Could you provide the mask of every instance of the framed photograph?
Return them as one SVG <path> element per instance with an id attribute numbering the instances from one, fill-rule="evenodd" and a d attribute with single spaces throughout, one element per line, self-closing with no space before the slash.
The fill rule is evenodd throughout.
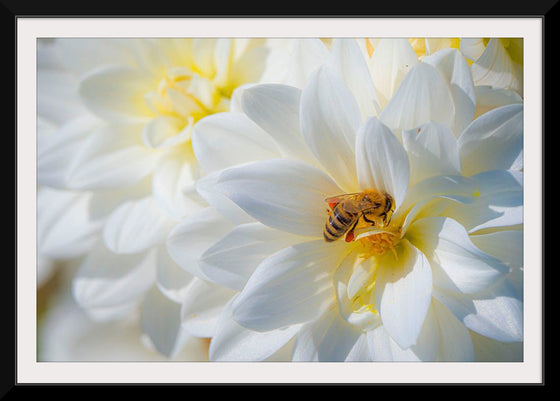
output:
<path id="1" fill-rule="evenodd" d="M 505 16 L 373 16 L 65 16 L 16 15 L 16 200 L 15 385 L 55 383 L 200 384 L 543 384 L 544 204 L 544 14 Z"/>

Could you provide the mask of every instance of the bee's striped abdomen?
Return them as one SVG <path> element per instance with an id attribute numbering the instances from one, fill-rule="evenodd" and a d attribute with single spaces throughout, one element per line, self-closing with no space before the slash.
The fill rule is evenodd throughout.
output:
<path id="1" fill-rule="evenodd" d="M 328 219 L 323 230 L 324 238 L 327 242 L 332 242 L 339 238 L 352 226 L 357 216 L 344 210 L 340 205 L 336 205 L 333 209 L 329 215 Z"/>

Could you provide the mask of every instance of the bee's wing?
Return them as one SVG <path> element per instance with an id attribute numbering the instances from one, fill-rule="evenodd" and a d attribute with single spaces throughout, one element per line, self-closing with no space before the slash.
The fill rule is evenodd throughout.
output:
<path id="1" fill-rule="evenodd" d="M 331 197 L 326 198 L 325 201 L 330 205 L 331 209 L 335 207 L 338 203 L 343 202 L 342 206 L 346 212 L 356 213 L 360 212 L 360 203 L 358 200 L 358 198 L 361 193 L 350 193 L 348 194 L 342 194 Z"/>

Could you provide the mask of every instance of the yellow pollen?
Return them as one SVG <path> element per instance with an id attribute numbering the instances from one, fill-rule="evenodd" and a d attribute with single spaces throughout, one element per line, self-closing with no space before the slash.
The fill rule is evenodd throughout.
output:
<path id="1" fill-rule="evenodd" d="M 366 37 L 366 49 L 369 57 L 371 58 L 372 54 L 373 54 L 374 48 L 370 41 Z"/>
<path id="2" fill-rule="evenodd" d="M 393 233 L 389 232 L 383 232 L 363 237 L 358 240 L 364 248 L 364 253 L 371 255 L 379 255 L 384 254 L 387 250 L 391 250 L 396 258 L 397 254 L 395 248 L 395 244 L 398 242 L 399 236 Z"/>

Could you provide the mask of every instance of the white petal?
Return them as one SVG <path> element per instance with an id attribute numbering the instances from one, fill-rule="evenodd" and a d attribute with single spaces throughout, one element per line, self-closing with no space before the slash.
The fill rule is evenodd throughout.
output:
<path id="1" fill-rule="evenodd" d="M 442 124 L 433 122 L 428 122 L 416 128 L 403 132 L 403 144 L 408 153 L 410 161 L 411 181 L 411 185 L 431 176 L 442 175 L 460 175 L 461 165 L 458 148 L 457 141 L 453 133 L 449 128 Z"/>
<path id="2" fill-rule="evenodd" d="M 118 207 L 109 217 L 103 230 L 103 238 L 106 245 L 109 249 L 116 253 L 123 254 L 128 254 L 141 252 L 155 245 L 164 243 L 168 232 L 174 224 L 158 206 L 152 197 L 148 197 L 140 200 L 127 202 Z"/>
<path id="3" fill-rule="evenodd" d="M 354 39 L 349 39 L 335 38 L 334 37 L 328 62 L 333 68 L 343 79 L 355 98 L 361 111 L 362 119 L 369 117 L 378 115 L 381 108 L 366 61 L 359 47 L 358 42 Z"/>
<path id="4" fill-rule="evenodd" d="M 267 227 L 260 223 L 247 223 L 236 227 L 204 252 L 200 260 L 201 269 L 208 278 L 214 282 L 236 290 L 241 291 L 254 270 L 266 257 L 289 246 L 302 241 L 304 237 L 300 237 Z"/>
<path id="5" fill-rule="evenodd" d="M 159 247 L 157 251 L 156 268 L 156 283 L 160 291 L 168 298 L 176 302 L 181 303 L 189 284 L 193 280 L 193 276 L 178 266 L 170 257 L 165 247 Z"/>
<path id="6" fill-rule="evenodd" d="M 451 94 L 446 83 L 436 68 L 426 63 L 419 63 L 410 70 L 387 105 L 383 110 L 380 116 L 381 121 L 394 130 L 405 130 L 414 128 L 429 121 L 439 122 L 451 128 L 453 124 L 454 109 Z"/>
<path id="7" fill-rule="evenodd" d="M 523 224 L 523 177 L 522 173 L 514 171 L 495 170 L 482 173 L 472 176 L 478 185 L 479 190 L 472 203 L 467 205 L 452 205 L 447 213 L 466 227 L 470 233 L 489 228 L 506 227 L 513 227 Z"/>
<path id="8" fill-rule="evenodd" d="M 72 291 L 75 299 L 80 306 L 86 308 L 106 308 L 125 305 L 138 301 L 154 283 L 155 278 L 156 250 L 136 255 L 117 255 L 107 249 L 101 244 L 90 252 L 78 271 L 72 283 Z"/>
<path id="9" fill-rule="evenodd" d="M 425 57 L 422 61 L 437 68 L 448 84 L 454 105 L 454 119 L 452 127 L 453 132 L 458 136 L 472 120 L 475 112 L 475 95 L 474 84 L 471 75 L 469 66 L 464 58 L 458 50 L 454 49 L 443 49 L 430 56 Z"/>
<path id="10" fill-rule="evenodd" d="M 135 50 L 139 40 L 131 40 L 127 38 L 57 38 L 53 44 L 56 50 L 59 62 L 63 60 L 63 66 L 70 71 L 76 72 L 79 76 L 89 73 L 93 66 L 108 65 L 117 65 L 135 67 L 139 66 Z"/>
<path id="11" fill-rule="evenodd" d="M 96 219 L 106 218 L 118 207 L 124 202 L 138 200 L 151 196 L 152 192 L 151 177 L 147 177 L 133 185 L 114 190 L 100 191 L 91 191 L 91 197 L 89 211 L 91 218 Z"/>
<path id="12" fill-rule="evenodd" d="M 345 362 L 371 362 L 371 358 L 368 345 L 367 336 L 367 332 L 360 335 L 356 341 L 352 348 L 349 352 L 346 358 Z"/>
<path id="13" fill-rule="evenodd" d="M 336 271 L 333 277 L 333 284 L 337 293 L 337 299 L 338 312 L 350 323 L 356 328 L 365 331 L 372 330 L 381 324 L 381 320 L 376 310 L 375 300 L 370 296 L 368 308 L 356 308 L 356 295 L 360 296 L 360 291 L 370 291 L 366 288 L 374 282 L 377 264 L 377 261 L 369 257 L 364 259 L 362 255 L 363 251 L 360 247 L 356 247 L 345 257 Z"/>
<path id="14" fill-rule="evenodd" d="M 181 327 L 180 312 L 181 305 L 164 296 L 155 286 L 147 295 L 143 303 L 141 311 L 141 324 L 143 332 L 147 334 L 158 352 L 168 357 L 173 358 L 180 350 L 186 339 Z"/>
<path id="15" fill-rule="evenodd" d="M 267 64 L 267 59 L 270 53 L 270 50 L 264 46 L 257 46 L 246 51 L 233 63 L 232 67 L 230 80 L 237 85 L 253 82 L 258 82 L 265 72 Z"/>
<path id="16" fill-rule="evenodd" d="M 434 206 L 432 202 L 439 198 L 448 199 L 458 202 L 462 205 L 473 201 L 479 190 L 477 183 L 474 179 L 457 175 L 438 175 L 423 180 L 417 183 L 410 188 L 402 205 L 396 212 L 394 218 L 401 217 L 402 214 L 408 212 L 405 223 L 403 227 L 403 232 L 406 232 L 406 226 L 421 215 L 422 212 L 427 212 L 429 216 L 437 215 L 436 210 L 429 210 L 428 208 Z"/>
<path id="17" fill-rule="evenodd" d="M 91 116 L 84 116 L 70 120 L 58 129 L 53 129 L 53 132 L 47 133 L 42 129 L 38 128 L 37 143 L 37 182 L 41 185 L 45 185 L 62 189 L 67 187 L 66 177 L 69 166 L 73 158 L 81 147 L 82 141 L 86 138 L 88 133 L 96 126 L 97 122 Z"/>
<path id="18" fill-rule="evenodd" d="M 470 237 L 473 243 L 483 251 L 501 260 L 512 268 L 516 268 L 523 267 L 523 230 L 506 230 L 486 234 L 472 235 Z"/>
<path id="19" fill-rule="evenodd" d="M 306 142 L 312 152 L 326 170 L 346 192 L 355 192 L 357 188 L 357 178 L 354 163 L 353 165 L 356 133 L 361 122 L 361 116 L 357 103 L 349 89 L 338 75 L 325 66 L 324 66 L 312 74 L 302 93 L 300 109 L 301 123 L 301 131 Z"/>
<path id="20" fill-rule="evenodd" d="M 361 333 L 359 329 L 349 323 L 334 310 L 326 313 L 315 321 L 302 327 L 297 336 L 294 348 L 293 357 L 293 362 L 341 362 L 345 361 Z"/>
<path id="21" fill-rule="evenodd" d="M 368 349 L 370 350 L 371 360 L 375 362 L 388 362 L 392 361 L 401 362 L 417 362 L 420 360 L 417 355 L 413 352 L 412 348 L 405 349 L 403 350 L 391 337 L 384 326 L 380 326 L 374 330 L 367 332 Z"/>
<path id="22" fill-rule="evenodd" d="M 165 106 L 165 107 L 169 108 L 180 115 L 184 119 L 189 119 L 193 115 L 204 115 L 204 108 L 192 97 L 178 90 L 171 88 L 167 88 L 165 93 L 166 95 L 165 102 L 169 102 L 169 105 Z M 151 92 L 145 96 L 147 96 L 147 102 L 153 103 L 152 102 L 150 97 L 155 95 Z M 151 109 L 155 109 L 153 105 Z"/>
<path id="23" fill-rule="evenodd" d="M 176 145 L 177 144 L 186 141 L 190 135 L 190 126 L 185 124 L 183 120 L 177 117 L 169 116 L 160 116 L 149 121 L 144 127 L 142 134 L 143 141 L 146 146 L 152 148 L 163 148 Z"/>
<path id="24" fill-rule="evenodd" d="M 464 56 L 468 58 L 469 60 L 474 61 L 478 59 L 482 54 L 484 52 L 485 46 L 482 38 L 462 38 L 460 44 L 460 49 Z"/>
<path id="25" fill-rule="evenodd" d="M 245 84 L 238 87 L 234 89 L 230 99 L 229 107 L 229 111 L 235 113 L 243 113 L 243 109 L 241 100 L 243 94 L 245 90 L 254 86 L 258 84 L 252 83 L 248 83 L 250 84 Z"/>
<path id="26" fill-rule="evenodd" d="M 373 80 L 382 106 L 384 107 L 393 96 L 395 92 L 410 69 L 419 62 L 412 47 L 407 39 L 381 39 L 376 46 L 370 62 L 370 68 Z"/>
<path id="27" fill-rule="evenodd" d="M 108 66 L 93 72 L 81 81 L 79 89 L 81 98 L 88 108 L 101 118 L 116 122 L 136 122 L 143 121 L 152 114 L 144 99 L 144 95 L 150 91 L 155 90 L 157 84 L 150 75 L 139 69 L 128 68 L 123 66 Z"/>
<path id="28" fill-rule="evenodd" d="M 228 304 L 224 310 L 217 323 L 215 334 L 210 344 L 209 355 L 211 361 L 220 362 L 255 362 L 264 360 L 272 355 L 283 347 L 294 335 L 299 329 L 301 325 L 296 325 L 290 326 L 284 329 L 273 330 L 266 332 L 258 332 L 247 329 L 236 323 L 231 317 L 231 308 Z"/>
<path id="29" fill-rule="evenodd" d="M 408 242 L 403 240 L 397 250 L 398 260 L 391 254 L 385 257 L 380 263 L 376 280 L 376 302 L 385 328 L 392 338 L 401 348 L 405 349 L 415 344 L 422 328 L 430 304 L 432 288 L 432 276 L 429 263 L 425 256 Z"/>
<path id="30" fill-rule="evenodd" d="M 409 165 L 408 156 L 405 150 L 391 130 L 376 118 L 369 118 L 359 129 L 356 140 L 356 166 L 360 188 L 374 188 L 386 191 L 393 196 L 397 207 L 403 202 L 409 183 Z"/>
<path id="31" fill-rule="evenodd" d="M 198 263 L 201 255 L 221 237 L 233 228 L 232 224 L 213 208 L 209 207 L 193 213 L 176 225 L 170 232 L 167 241 L 167 246 L 169 254 L 174 261 L 185 270 L 194 275 L 205 279 L 206 277 L 201 271 Z"/>
<path id="32" fill-rule="evenodd" d="M 234 165 L 252 161 L 279 157 L 280 154 L 271 138 L 245 115 L 240 113 L 218 113 L 202 119 L 195 125 L 193 133 L 193 148 L 195 156 L 205 173 L 211 173 Z"/>
<path id="33" fill-rule="evenodd" d="M 324 44 L 318 39 L 297 39 L 294 43 L 291 57 L 289 61 L 285 80 L 286 84 L 300 88 L 304 86 L 311 73 L 318 68 L 326 60 L 329 53 Z"/>
<path id="34" fill-rule="evenodd" d="M 493 109 L 511 104 L 519 104 L 523 103 L 523 100 L 519 94 L 514 91 L 506 89 L 487 86 L 475 86 L 476 101 L 475 118 L 476 118 Z"/>
<path id="35" fill-rule="evenodd" d="M 433 310 L 436 316 L 440 334 L 439 353 L 439 360 L 446 362 L 469 362 L 474 361 L 474 352 L 472 340 L 469 332 L 465 326 L 443 305 L 439 302 L 434 300 L 433 305 Z"/>
<path id="36" fill-rule="evenodd" d="M 300 122 L 299 113 L 301 92 L 298 88 L 277 84 L 262 84 L 253 86 L 244 91 L 241 99 L 243 110 L 249 117 L 273 138 L 283 156 L 294 158 L 313 163 L 315 159 L 307 147 L 300 132 Z"/>
<path id="37" fill-rule="evenodd" d="M 89 251 L 99 236 L 102 225 L 102 220 L 92 218 L 89 213 L 91 198 L 91 193 L 56 190 L 45 187 L 38 189 L 37 198 L 37 251 L 43 257 L 58 259 L 65 259 L 77 257 Z"/>
<path id="38" fill-rule="evenodd" d="M 70 187 L 78 189 L 115 189 L 134 184 L 138 182 L 147 175 L 152 172 L 159 158 L 159 153 L 146 148 L 141 142 L 141 134 L 138 126 L 110 126 L 90 133 L 89 137 L 83 142 L 80 150 L 76 155 L 69 169 L 68 183 Z"/>
<path id="39" fill-rule="evenodd" d="M 197 38 L 193 40 L 192 50 L 193 60 L 198 68 L 203 71 L 207 75 L 212 75 L 216 72 L 215 69 L 215 56 L 218 39 L 212 38 Z M 227 50 L 222 47 L 221 50 Z"/>
<path id="40" fill-rule="evenodd" d="M 345 247 L 339 243 L 325 243 L 322 239 L 295 245 L 270 256 L 259 265 L 233 304 L 233 317 L 237 322 L 245 327 L 259 331 L 268 331 L 311 320 L 323 313 L 334 301 L 335 296 L 332 281 L 332 274 L 344 255 L 342 251 Z"/>
<path id="41" fill-rule="evenodd" d="M 224 194 L 220 189 L 218 185 L 218 180 L 222 172 L 221 170 L 214 173 L 212 173 L 198 179 L 195 185 L 196 191 L 204 200 L 218 211 L 222 215 L 234 224 L 242 224 L 252 222 L 255 220 Z"/>
<path id="42" fill-rule="evenodd" d="M 484 290 L 502 280 L 508 269 L 501 261 L 481 251 L 473 245 L 464 227 L 452 219 L 441 217 L 426 217 L 413 223 L 406 232 L 406 237 L 427 256 L 431 264 L 441 268 L 460 291 L 466 293 L 471 293 Z"/>
<path id="43" fill-rule="evenodd" d="M 442 334 L 439 329 L 437 317 L 434 311 L 433 303 L 431 303 L 422 327 L 415 344 L 408 349 L 414 353 L 420 361 L 431 362 L 436 361 L 438 357 L 439 347 L 441 343 L 441 338 Z"/>
<path id="44" fill-rule="evenodd" d="M 136 60 L 139 67 L 150 72 L 156 76 L 162 73 L 165 68 L 169 67 L 171 60 L 167 53 L 169 53 L 168 44 L 165 39 L 151 38 L 136 38 L 138 39 L 128 40 L 129 46 L 133 48 Z"/>
<path id="45" fill-rule="evenodd" d="M 215 44 L 209 56 L 213 58 L 212 68 L 214 68 L 216 72 L 209 75 L 214 77 L 215 80 L 218 85 L 224 85 L 231 78 L 233 59 L 233 54 L 234 44 L 232 43 L 233 39 L 227 38 L 217 38 Z M 208 41 L 208 39 L 203 39 L 200 41 Z"/>
<path id="46" fill-rule="evenodd" d="M 518 342 L 523 341 L 523 302 L 519 299 L 517 291 L 508 279 L 484 292 L 472 295 L 472 299 L 462 294 L 438 288 L 434 291 L 434 297 L 443 304 L 469 329 L 489 338 L 502 342 Z"/>
<path id="47" fill-rule="evenodd" d="M 184 160 L 184 149 L 169 154 L 155 169 L 152 178 L 152 190 L 153 196 L 159 207 L 172 219 L 176 221 L 187 214 L 200 209 L 206 205 L 197 195 L 194 188 L 199 173 L 196 164 Z M 189 194 L 190 190 L 194 194 Z"/>
<path id="48" fill-rule="evenodd" d="M 478 333 L 502 342 L 516 342 L 523 341 L 523 302 L 517 298 L 517 293 L 507 280 L 501 285 L 493 288 L 486 297 L 481 297 L 472 301 L 476 309 L 476 314 L 465 317 L 463 321 L 468 328 Z"/>
<path id="49" fill-rule="evenodd" d="M 320 170 L 304 163 L 280 159 L 250 163 L 245 165 L 224 170 L 219 177 L 218 184 L 222 191 L 240 207 L 253 217 L 268 226 L 299 235 L 320 237 L 327 217 L 327 211 L 324 198 L 343 193 L 333 181 Z"/>
<path id="50" fill-rule="evenodd" d="M 191 335 L 198 337 L 213 337 L 215 334 L 216 323 L 225 306 L 235 293 L 233 290 L 202 280 L 198 278 L 194 278 L 186 289 L 181 309 L 181 318 L 183 326 Z"/>
<path id="51" fill-rule="evenodd" d="M 88 114 L 88 110 L 84 106 L 79 97 L 78 90 L 78 84 L 75 77 L 69 72 L 53 68 L 43 68 L 38 65 L 37 74 L 37 115 L 58 124 L 62 124 L 67 121 L 76 117 Z"/>
<path id="52" fill-rule="evenodd" d="M 471 123 L 462 134 L 459 139 L 459 145 L 463 171 L 463 175 L 471 175 L 488 170 L 499 169 L 509 170 L 519 157 L 523 149 L 523 104 L 513 104 L 494 109 L 484 114 Z"/>
<path id="53" fill-rule="evenodd" d="M 472 65 L 471 69 L 474 82 L 477 85 L 487 85 L 514 90 L 523 96 L 523 70 L 522 66 L 514 61 L 504 47 L 501 39 L 495 38 L 491 38 L 482 54 Z"/>

